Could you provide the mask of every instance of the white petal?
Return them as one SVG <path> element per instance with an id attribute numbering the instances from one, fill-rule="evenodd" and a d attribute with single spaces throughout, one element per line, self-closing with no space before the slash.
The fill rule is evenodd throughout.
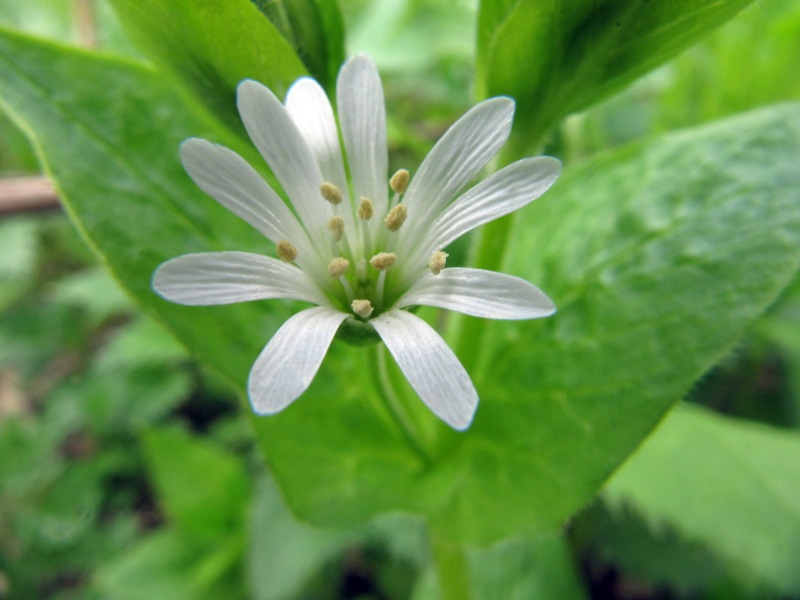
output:
<path id="1" fill-rule="evenodd" d="M 465 185 L 471 181 L 504 144 L 510 134 L 515 104 L 510 98 L 499 97 L 487 100 L 475 106 L 455 123 L 436 144 L 413 177 L 404 199 L 409 208 L 409 224 L 429 224 L 462 189 Z M 418 243 L 415 233 L 407 229 L 404 233 L 410 248 Z"/>
<path id="2" fill-rule="evenodd" d="M 305 77 L 295 82 L 289 90 L 286 100 L 286 107 L 294 122 L 305 138 L 318 163 L 324 179 L 334 184 L 345 194 L 348 189 L 337 126 L 332 108 L 325 92 L 315 80 Z"/>
<path id="3" fill-rule="evenodd" d="M 266 256 L 241 252 L 212 252 L 185 255 L 169 260 L 158 267 L 153 276 L 153 289 L 167 300 L 185 305 L 200 306 L 226 304 L 253 300 L 279 298 L 300 300 L 327 305 L 327 300 L 300 269 Z"/>
<path id="4" fill-rule="evenodd" d="M 248 394 L 254 411 L 259 414 L 273 414 L 281 410 L 297 398 L 307 389 L 317 372 L 342 321 L 348 317 L 346 313 L 323 307 L 314 307 L 296 314 L 283 324 L 258 357 L 250 373 L 248 384 Z"/>
<path id="5" fill-rule="evenodd" d="M 396 303 L 397 308 L 412 305 L 427 305 L 456 311 L 482 318 L 517 320 L 544 317 L 555 313 L 555 305 L 542 291 L 523 279 L 495 272 L 468 268 L 446 268 L 437 275 L 428 273 L 416 282 Z"/>
<path id="6" fill-rule="evenodd" d="M 388 154 L 386 138 L 386 123 L 384 99 L 382 85 L 375 65 L 366 56 L 357 56 L 344 64 L 337 81 L 337 100 L 340 123 L 351 175 L 353 198 L 357 201 L 363 195 L 374 203 L 376 215 L 385 214 L 388 204 Z"/>
<path id="7" fill-rule="evenodd" d="M 395 359 L 410 383 L 422 400 L 438 417 L 456 430 L 464 430 L 470 425 L 478 402 L 478 395 L 468 374 L 455 355 L 440 336 L 425 321 L 406 311 L 400 310 L 391 310 L 370 321 Z"/>
<path id="8" fill-rule="evenodd" d="M 288 207 L 256 171 L 240 156 L 227 148 L 202 139 L 192 138 L 181 144 L 181 158 L 186 171 L 198 186 L 228 209 L 254 227 L 274 243 L 287 239 L 297 246 L 307 244 L 305 233 Z"/>
<path id="9" fill-rule="evenodd" d="M 305 139 L 286 109 L 268 88 L 253 80 L 245 80 L 239 85 L 237 98 L 240 115 L 250 137 L 276 176 L 307 230 L 313 242 L 326 239 L 324 227 L 330 214 L 323 210 L 325 203 L 321 196 L 319 187 L 324 180 L 314 156 Z"/>
<path id="10" fill-rule="evenodd" d="M 410 263 L 427 262 L 431 251 L 443 248 L 456 239 L 475 228 L 517 210 L 539 197 L 554 183 L 560 172 L 560 162 L 553 158 L 544 156 L 520 160 L 502 169 L 468 191 L 451 204 L 433 223 L 422 244 L 416 245 L 417 251 L 407 258 Z"/>

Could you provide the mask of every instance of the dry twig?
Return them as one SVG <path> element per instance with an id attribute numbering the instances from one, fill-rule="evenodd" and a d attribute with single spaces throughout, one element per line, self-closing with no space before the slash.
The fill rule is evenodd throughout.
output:
<path id="1" fill-rule="evenodd" d="M 12 214 L 53 210 L 60 208 L 59 200 L 54 187 L 45 177 L 36 176 L 32 177 L 23 177 L 0 179 L 0 217 Z"/>

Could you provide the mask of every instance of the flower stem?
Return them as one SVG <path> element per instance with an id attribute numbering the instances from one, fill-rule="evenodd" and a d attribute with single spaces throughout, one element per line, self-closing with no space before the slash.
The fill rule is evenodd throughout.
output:
<path id="1" fill-rule="evenodd" d="M 378 373 L 378 379 L 383 392 L 382 396 L 386 407 L 400 430 L 413 450 L 427 463 L 432 462 L 431 455 L 420 440 L 415 424 L 402 402 L 392 383 L 388 368 L 385 349 L 381 344 L 377 344 L 376 350 Z"/>
<path id="2" fill-rule="evenodd" d="M 444 600 L 470 600 L 471 596 L 470 589 L 469 568 L 464 548 L 445 539 L 434 530 L 429 523 L 429 535 L 431 548 L 437 572 L 439 587 L 439 599 Z"/>

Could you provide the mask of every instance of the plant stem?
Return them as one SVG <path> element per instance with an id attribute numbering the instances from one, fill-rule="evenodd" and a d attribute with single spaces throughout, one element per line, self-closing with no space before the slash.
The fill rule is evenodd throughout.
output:
<path id="1" fill-rule="evenodd" d="M 392 384 L 386 360 L 386 352 L 381 343 L 376 348 L 376 356 L 378 380 L 383 393 L 384 404 L 413 450 L 427 463 L 431 463 L 431 456 L 421 441 L 414 423 Z"/>
<path id="2" fill-rule="evenodd" d="M 497 271 L 503 262 L 514 215 L 507 215 L 485 226 L 477 245 L 472 265 L 476 268 Z M 484 346 L 484 337 L 487 320 L 478 318 L 466 318 L 460 328 L 455 349 L 468 373 L 474 371 L 479 361 L 480 352 Z"/>
<path id="3" fill-rule="evenodd" d="M 435 563 L 438 579 L 440 595 L 440 600 L 470 600 L 471 596 L 470 587 L 469 568 L 464 548 L 445 539 L 436 532 L 434 527 L 431 527 L 429 522 L 429 535 L 431 548 Z"/>

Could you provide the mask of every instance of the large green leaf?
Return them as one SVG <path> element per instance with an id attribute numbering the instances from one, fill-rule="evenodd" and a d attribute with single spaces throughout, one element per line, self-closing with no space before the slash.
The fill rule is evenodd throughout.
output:
<path id="1" fill-rule="evenodd" d="M 514 97 L 518 104 L 515 138 L 516 144 L 522 149 L 537 143 L 563 116 L 586 107 L 615 92 L 700 39 L 733 16 L 754 0 L 663 0 L 651 2 L 636 0 L 482 0 L 479 17 L 477 69 L 478 96 L 483 97 L 505 94 Z"/>
<path id="2" fill-rule="evenodd" d="M 258 483 L 252 502 L 251 518 L 248 524 L 249 546 L 246 562 L 250 596 L 253 600 L 280 600 L 300 597 L 304 586 L 328 562 L 333 560 L 356 537 L 349 531 L 319 529 L 301 522 L 290 512 L 273 481 L 264 477 Z"/>
<path id="3" fill-rule="evenodd" d="M 533 600 L 580 600 L 587 597 L 575 567 L 567 541 L 561 530 L 547 535 L 542 535 L 532 539 L 511 539 L 484 549 L 471 548 L 468 554 L 470 597 L 476 600 Z M 440 590 L 437 572 L 430 566 L 417 581 L 411 600 L 441 600 L 443 596 Z"/>
<path id="4" fill-rule="evenodd" d="M 574 171 L 526 213 L 511 244 L 510 270 L 541 285 L 558 302 L 560 314 L 541 322 L 490 325 L 486 367 L 473 373 L 482 399 L 473 428 L 462 434 L 451 431 L 413 400 L 422 436 L 413 443 L 383 406 L 375 382 L 387 379 L 371 360 L 377 347 L 352 348 L 336 342 L 309 392 L 278 416 L 253 419 L 273 471 L 293 510 L 317 524 L 350 525 L 386 509 L 404 509 L 430 514 L 441 532 L 457 539 L 483 542 L 526 532 L 551 531 L 582 506 L 692 383 L 728 349 L 746 325 L 774 299 L 800 263 L 800 173 L 796 168 L 800 111 L 789 105 L 658 140 L 610 156 Z M 243 390 L 249 368 L 264 343 L 293 307 L 280 301 L 205 308 L 178 307 L 158 299 L 149 287 L 152 270 L 163 260 L 192 251 L 225 249 L 270 251 L 264 240 L 195 189 L 182 172 L 174 149 L 190 133 L 225 142 L 224 130 L 179 102 L 174 90 L 149 69 L 4 34 L 0 36 L 0 84 L 3 105 L 34 138 L 75 219 L 117 277 L 142 306 L 159 317 L 197 357 L 215 366 Z"/>
<path id="5" fill-rule="evenodd" d="M 335 93 L 335 85 L 338 72 L 345 59 L 343 18 L 337 0 L 286 0 L 279 2 L 272 0 L 251 0 L 255 5 L 265 14 L 278 29 L 286 40 L 290 42 L 312 76 L 331 93 Z"/>
<path id="6" fill-rule="evenodd" d="M 585 504 L 602 482 L 692 384 L 728 351 L 745 327 L 769 305 L 792 278 L 800 262 L 800 174 L 795 166 L 800 152 L 800 106 L 786 105 L 756 112 L 698 129 L 682 132 L 617 152 L 567 173 L 548 196 L 538 201 L 510 244 L 509 270 L 543 286 L 560 310 L 553 318 L 517 326 L 493 323 L 489 331 L 494 344 L 478 380 L 482 399 L 473 427 L 459 445 L 461 486 L 441 515 L 453 533 L 480 540 L 561 521 Z"/>
<path id="7" fill-rule="evenodd" d="M 611 502 L 630 504 L 656 528 L 668 525 L 693 541 L 701 542 L 728 562 L 738 577 L 769 584 L 789 596 L 800 592 L 800 573 L 797 568 L 800 546 L 800 438 L 797 433 L 726 418 L 685 404 L 670 414 L 652 437 L 610 481 L 604 494 Z"/>
<path id="8" fill-rule="evenodd" d="M 236 85 L 243 79 L 250 78 L 263 82 L 281 96 L 295 79 L 307 73 L 291 46 L 249 0 L 202 1 L 192 0 L 111 0 L 127 34 L 151 58 L 159 65 L 165 68 L 235 129 L 241 129 L 234 102 Z"/>
<path id="9" fill-rule="evenodd" d="M 203 440 L 194 438 L 184 431 L 176 429 L 159 429 L 145 432 L 143 439 L 145 459 L 154 484 L 158 503 L 173 522 L 184 531 L 209 541 L 224 538 L 232 532 L 238 531 L 245 521 L 245 512 L 250 494 L 250 487 L 247 473 L 240 458 Z"/>
<path id="10" fill-rule="evenodd" d="M 140 304 L 165 322 L 193 352 L 233 379 L 244 380 L 266 332 L 272 331 L 281 320 L 255 305 L 237 305 L 210 312 L 188 310 L 157 299 L 150 286 L 153 270 L 164 260 L 191 251 L 264 246 L 266 240 L 197 189 L 183 171 L 178 158 L 178 146 L 187 136 L 198 135 L 235 145 L 214 122 L 185 104 L 177 90 L 149 67 L 113 58 L 102 58 L 9 32 L 0 34 L 0 103 L 34 141 L 46 169 L 58 186 L 63 203 L 87 239 L 119 281 Z M 288 313 L 287 307 L 278 303 L 273 311 Z M 223 349 L 219 343 L 225 338 L 232 345 Z"/>

